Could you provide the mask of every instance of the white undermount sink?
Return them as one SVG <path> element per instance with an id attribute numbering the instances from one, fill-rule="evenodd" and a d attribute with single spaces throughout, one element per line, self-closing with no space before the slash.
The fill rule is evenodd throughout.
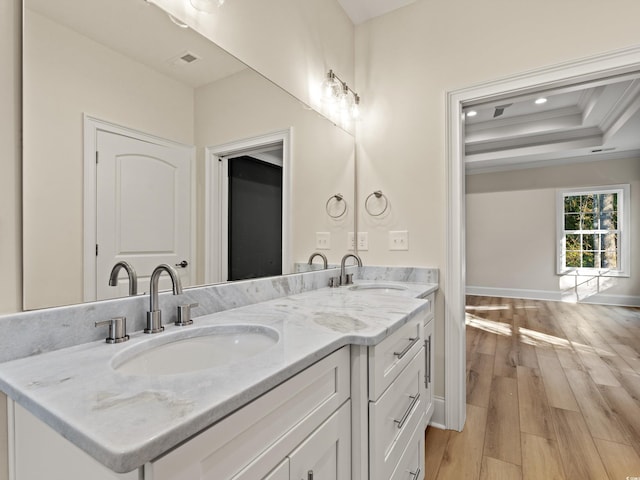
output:
<path id="1" fill-rule="evenodd" d="M 265 352 L 278 343 L 279 334 L 275 329 L 261 325 L 243 324 L 230 324 L 201 327 L 183 327 L 179 330 L 155 334 L 150 338 L 120 352 L 113 358 L 111 364 L 112 368 L 121 373 L 135 375 L 168 375 L 186 373 L 232 364 Z"/>
<path id="2" fill-rule="evenodd" d="M 397 284 L 379 283 L 363 283 L 359 284 L 356 284 L 348 288 L 351 290 L 370 290 L 393 291 L 403 291 L 407 290 L 407 287 L 402 285 Z"/>

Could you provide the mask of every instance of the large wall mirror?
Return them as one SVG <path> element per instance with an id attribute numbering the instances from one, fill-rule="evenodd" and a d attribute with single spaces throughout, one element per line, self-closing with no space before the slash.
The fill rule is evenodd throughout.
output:
<path id="1" fill-rule="evenodd" d="M 354 145 L 353 137 L 244 64 L 157 7 L 141 0 L 24 0 L 23 106 L 24 138 L 23 163 L 23 203 L 24 309 L 36 309 L 120 296 L 128 294 L 125 271 L 117 287 L 108 287 L 109 271 L 118 259 L 135 263 L 142 293 L 155 264 L 175 263 L 185 286 L 293 272 L 295 263 L 305 262 L 316 247 L 317 232 L 329 232 L 331 248 L 325 252 L 333 264 L 346 252 L 348 231 L 353 231 Z M 244 241 L 237 238 L 240 220 L 254 214 Z M 232 256 L 246 265 L 230 264 Z M 269 244 L 274 257 L 263 251 Z"/>

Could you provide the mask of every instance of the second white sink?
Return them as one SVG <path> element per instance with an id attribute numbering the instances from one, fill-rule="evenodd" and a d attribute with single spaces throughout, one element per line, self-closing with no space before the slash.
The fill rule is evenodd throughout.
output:
<path id="1" fill-rule="evenodd" d="M 238 362 L 266 351 L 278 343 L 279 334 L 275 329 L 260 325 L 239 324 L 235 325 L 219 325 L 196 328 L 186 327 L 182 330 L 157 334 L 152 338 L 122 351 L 113 358 L 110 366 L 120 373 L 135 375 L 167 375 L 188 373 Z"/>
<path id="2" fill-rule="evenodd" d="M 363 283 L 359 284 L 356 284 L 348 288 L 351 290 L 372 290 L 395 291 L 405 291 L 408 289 L 405 286 L 396 284 L 380 283 Z"/>

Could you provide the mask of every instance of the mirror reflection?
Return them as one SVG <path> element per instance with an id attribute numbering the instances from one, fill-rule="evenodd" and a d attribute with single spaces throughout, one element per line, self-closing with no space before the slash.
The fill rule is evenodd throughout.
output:
<path id="1" fill-rule="evenodd" d="M 157 264 L 166 263 L 177 269 L 185 286 L 293 272 L 295 262 L 305 263 L 321 238 L 331 264 L 346 251 L 348 231 L 353 231 L 353 137 L 336 127 L 265 78 L 149 3 L 129 0 L 25 0 L 23 89 L 24 101 L 23 201 L 24 309 L 33 309 L 128 295 L 129 282 L 126 270 L 120 268 L 117 286 L 108 285 L 112 267 L 121 260 L 131 264 L 137 273 L 139 294 L 148 291 L 149 276 Z M 327 211 L 327 200 L 339 192 L 345 200 L 347 212 L 336 218 Z"/>

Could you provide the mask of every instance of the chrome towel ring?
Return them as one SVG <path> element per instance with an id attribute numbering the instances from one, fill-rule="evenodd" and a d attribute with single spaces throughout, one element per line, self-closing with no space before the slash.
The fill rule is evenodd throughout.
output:
<path id="1" fill-rule="evenodd" d="M 342 194 L 338 193 L 331 196 L 326 203 L 325 207 L 328 215 L 332 218 L 336 219 L 341 217 L 345 215 L 347 210 L 347 203 Z M 332 213 L 332 209 L 329 207 L 338 205 L 336 206 L 342 205 L 342 209 L 338 208 L 338 213 Z"/>
<path id="2" fill-rule="evenodd" d="M 389 206 L 389 202 L 387 197 L 383 194 L 381 190 L 376 190 L 367 196 L 365 203 L 365 209 L 370 216 L 376 217 L 380 216 L 386 212 Z M 371 209 L 370 205 L 370 201 L 373 196 L 377 199 L 384 199 L 384 206 L 379 212 L 375 213 Z"/>

